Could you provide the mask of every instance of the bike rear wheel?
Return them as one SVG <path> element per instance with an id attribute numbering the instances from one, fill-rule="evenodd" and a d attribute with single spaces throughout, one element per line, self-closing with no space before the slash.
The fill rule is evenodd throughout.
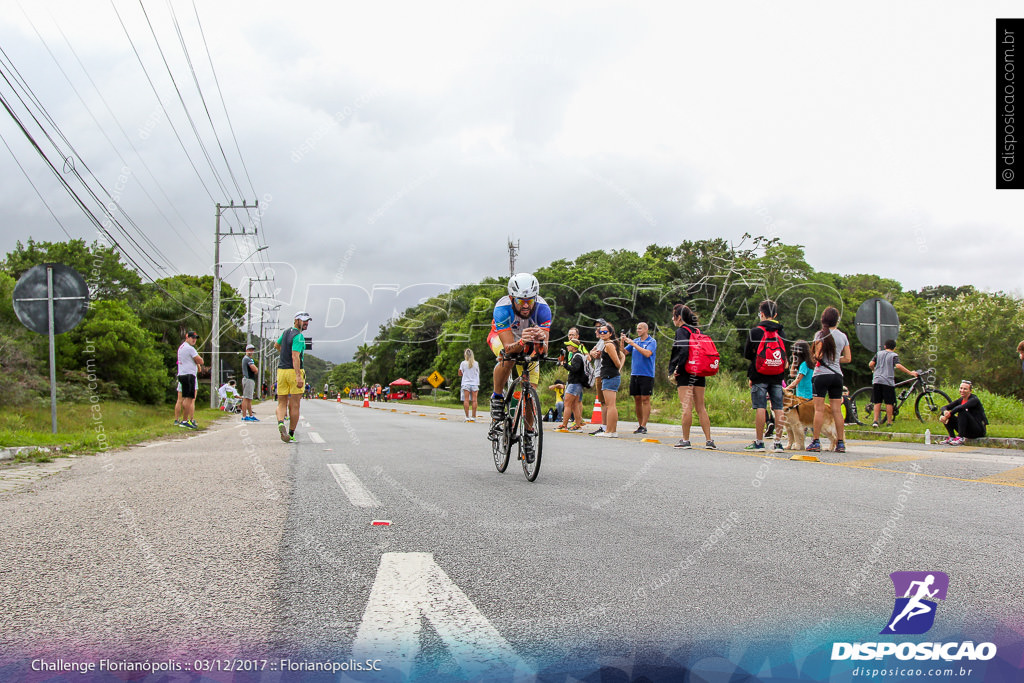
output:
<path id="1" fill-rule="evenodd" d="M 850 397 L 854 404 L 856 409 L 855 422 L 859 425 L 870 425 L 873 421 L 874 409 L 873 394 L 872 387 L 864 387 L 854 392 Z M 883 411 L 880 421 L 881 425 L 885 419 L 885 413 Z"/>
<path id="2" fill-rule="evenodd" d="M 931 424 L 938 424 L 941 410 L 944 406 L 948 405 L 951 401 L 948 395 L 941 391 L 936 389 L 927 389 L 918 396 L 915 403 L 915 412 L 918 418 L 922 423 Z"/>
<path id="3" fill-rule="evenodd" d="M 539 397 L 535 388 L 530 387 L 529 391 L 523 393 L 522 431 L 522 436 L 519 440 L 519 453 L 526 479 L 531 482 L 535 481 L 539 473 L 542 454 L 542 424 Z M 527 462 L 524 449 L 526 438 L 532 439 L 534 452 L 533 462 Z M 532 414 L 532 428 L 528 428 L 526 416 Z"/>

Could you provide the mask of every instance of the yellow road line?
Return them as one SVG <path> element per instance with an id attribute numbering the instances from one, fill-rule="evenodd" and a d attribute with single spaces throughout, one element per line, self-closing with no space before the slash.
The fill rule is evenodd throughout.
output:
<path id="1" fill-rule="evenodd" d="M 904 462 L 934 458 L 934 455 L 894 455 L 892 456 L 884 456 L 840 463 L 839 464 L 850 467 L 866 467 L 870 468 L 879 463 L 887 463 Z"/>
<path id="2" fill-rule="evenodd" d="M 1024 486 L 1024 467 L 1019 467 L 1001 473 L 980 478 L 974 481 L 1000 485 Z"/>

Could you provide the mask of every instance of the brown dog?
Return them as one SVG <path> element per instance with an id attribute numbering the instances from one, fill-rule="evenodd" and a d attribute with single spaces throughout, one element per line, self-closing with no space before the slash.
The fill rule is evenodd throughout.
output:
<path id="1" fill-rule="evenodd" d="M 805 428 L 813 429 L 813 424 L 815 411 L 812 400 L 798 398 L 793 391 L 785 390 L 784 395 L 784 410 L 788 442 L 787 449 L 792 450 L 805 450 Z M 825 416 L 821 429 L 821 439 L 827 438 L 831 440 L 831 446 L 829 450 L 834 451 L 836 447 L 836 433 L 830 410 Z"/>

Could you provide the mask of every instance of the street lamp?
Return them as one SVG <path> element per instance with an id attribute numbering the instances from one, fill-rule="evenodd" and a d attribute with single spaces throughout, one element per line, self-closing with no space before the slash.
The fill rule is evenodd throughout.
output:
<path id="1" fill-rule="evenodd" d="M 264 336 L 264 316 L 267 311 L 277 312 L 283 305 L 279 304 L 271 308 L 264 307 L 261 311 L 260 332 L 260 362 L 259 367 L 263 377 L 267 383 L 268 388 L 271 386 L 271 377 L 266 368 L 267 354 L 267 345 Z M 262 390 L 262 381 L 261 384 L 261 398 L 263 397 Z"/>

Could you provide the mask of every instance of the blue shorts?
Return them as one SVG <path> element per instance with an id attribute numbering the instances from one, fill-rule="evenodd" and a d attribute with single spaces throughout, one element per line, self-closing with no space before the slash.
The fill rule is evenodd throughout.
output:
<path id="1" fill-rule="evenodd" d="M 565 393 L 573 395 L 581 399 L 583 392 L 583 388 L 582 384 L 575 383 L 573 384 L 569 384 L 566 386 Z"/>
<path id="2" fill-rule="evenodd" d="M 781 382 L 768 384 L 756 383 L 751 386 L 751 395 L 752 407 L 755 409 L 763 409 L 767 408 L 767 400 L 770 398 L 773 410 L 783 410 L 783 386 Z"/>
<path id="3" fill-rule="evenodd" d="M 615 392 L 619 389 L 621 382 L 621 376 L 617 376 L 609 379 L 602 379 L 602 383 L 601 387 L 602 391 L 610 391 Z"/>

